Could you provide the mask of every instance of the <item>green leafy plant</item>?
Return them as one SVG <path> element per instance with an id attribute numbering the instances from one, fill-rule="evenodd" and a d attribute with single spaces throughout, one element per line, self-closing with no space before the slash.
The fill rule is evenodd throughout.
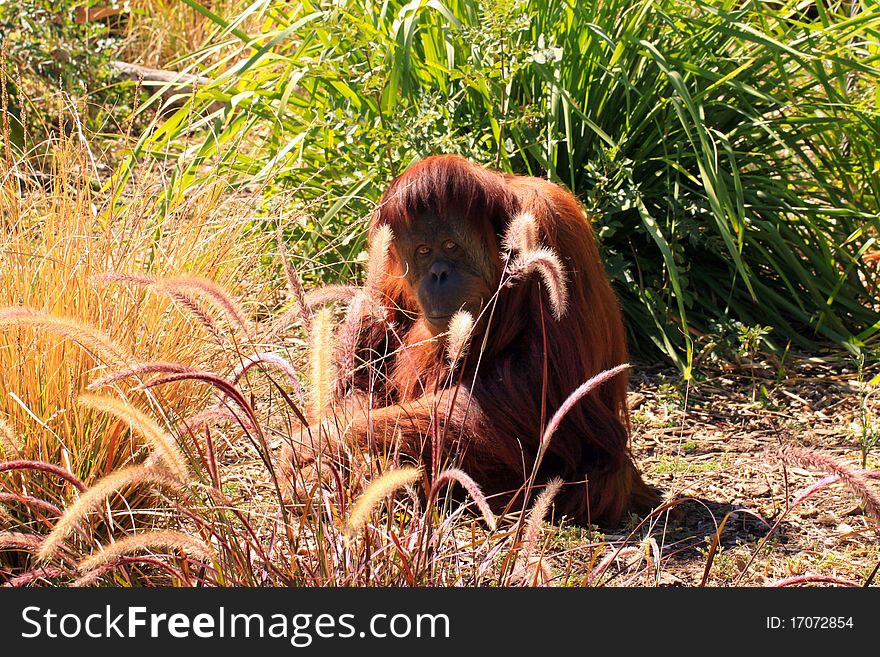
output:
<path id="1" fill-rule="evenodd" d="M 377 6 L 355 0 L 326 6 L 305 2 L 297 8 L 266 0 L 233 17 L 219 17 L 192 0 L 185 0 L 222 28 L 216 46 L 193 54 L 193 67 L 222 45 L 232 53 L 207 69 L 216 80 L 141 143 L 135 154 L 177 152 L 181 158 L 179 177 L 196 182 L 213 171 L 207 164 L 233 172 L 239 183 L 289 190 L 304 207 L 322 209 L 290 230 L 337 276 L 350 276 L 353 268 L 331 262 L 353 263 L 360 251 L 362 220 L 388 180 L 414 159 L 438 151 L 455 151 L 510 171 L 545 176 L 569 186 L 584 201 L 600 235 L 607 266 L 621 296 L 636 351 L 663 351 L 688 374 L 692 358 L 692 336 L 704 333 L 713 322 L 772 326 L 771 349 L 792 343 L 809 350 L 829 341 L 857 353 L 877 332 L 880 318 L 866 303 L 876 297 L 876 275 L 863 269 L 861 259 L 877 237 L 880 182 L 875 162 L 880 124 L 874 87 L 880 10 L 875 3 L 794 2 L 566 1 L 478 2 L 474 0 L 390 2 Z M 240 26 L 259 17 L 261 28 L 247 33 Z"/>
<path id="2" fill-rule="evenodd" d="M 4 35 L 10 43 L 9 53 L 21 67 L 25 75 L 38 76 L 66 89 L 93 87 L 103 82 L 106 74 L 103 65 L 107 60 L 116 40 L 111 33 L 106 21 L 84 20 L 85 12 L 94 2 L 35 0 L 18 0 L 0 3 L 0 21 Z"/>
<path id="3" fill-rule="evenodd" d="M 4 64 L 6 95 L 4 110 L 8 110 L 9 132 L 0 138 L 24 153 L 59 129 L 69 133 L 79 128 L 71 119 L 70 107 L 79 106 L 77 121 L 92 133 L 105 129 L 108 124 L 117 128 L 124 121 L 120 115 L 130 113 L 131 93 L 125 93 L 126 86 L 117 84 L 109 64 L 122 38 L 119 22 L 127 10 L 124 2 L 17 0 L 11 2 L 0 2 L 0 38 L 4 45 Z M 104 12 L 89 14 L 97 4 Z"/>
<path id="4" fill-rule="evenodd" d="M 876 386 L 880 381 L 880 376 L 875 376 L 869 381 L 865 381 L 866 365 L 865 354 L 861 353 L 856 359 L 857 371 L 857 381 L 859 388 L 859 396 L 858 421 L 853 423 L 858 438 L 861 455 L 861 468 L 867 467 L 868 456 L 880 441 L 880 432 L 876 426 L 869 403 L 870 398 L 876 390 Z"/>

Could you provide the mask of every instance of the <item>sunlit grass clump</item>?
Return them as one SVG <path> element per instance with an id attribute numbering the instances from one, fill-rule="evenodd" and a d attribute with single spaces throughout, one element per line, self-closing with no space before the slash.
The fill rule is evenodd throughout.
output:
<path id="1" fill-rule="evenodd" d="M 147 173 L 116 205 L 109 201 L 109 195 L 95 191 L 98 181 L 91 175 L 93 163 L 85 146 L 63 142 L 38 161 L 18 160 L 4 178 L 0 243 L 0 369 L 5 393 L 0 398 L 0 413 L 7 424 L 18 428 L 20 442 L 16 456 L 65 463 L 79 476 L 108 471 L 127 458 L 117 444 L 127 432 L 118 421 L 107 420 L 104 413 L 82 407 L 76 400 L 92 379 L 137 361 L 169 361 L 194 366 L 213 364 L 223 357 L 225 346 L 246 339 L 240 327 L 216 309 L 209 284 L 247 293 L 255 291 L 252 272 L 259 253 L 246 216 L 230 216 L 242 208 L 216 202 L 216 189 L 198 189 L 163 211 L 155 202 L 162 189 L 161 177 Z M 169 413 L 182 410 L 180 405 L 204 403 L 204 395 L 191 388 L 192 396 L 181 390 L 170 395 Z M 216 331 L 208 331 L 196 313 L 201 313 Z M 145 405 L 149 398 L 137 394 L 131 399 Z"/>
<path id="2" fill-rule="evenodd" d="M 137 467 L 143 471 L 118 489 L 137 487 L 157 477 L 183 485 L 191 480 L 189 454 L 178 444 L 172 427 L 179 417 L 193 415 L 212 401 L 209 390 L 187 381 L 172 382 L 161 390 L 142 390 L 138 379 L 115 383 L 86 396 L 89 384 L 111 373 L 147 362 L 173 362 L 180 366 L 231 371 L 237 364 L 234 347 L 252 339 L 229 307 L 220 307 L 216 291 L 221 285 L 257 305 L 271 293 L 271 285 L 255 286 L 260 247 L 245 205 L 234 200 L 218 201 L 217 186 L 195 189 L 169 206 L 156 203 L 164 191 L 162 177 L 154 171 L 141 170 L 138 181 L 112 201 L 112 189 L 102 190 L 89 144 L 65 140 L 41 144 L 29 158 L 7 154 L 0 198 L 0 374 L 0 460 L 8 464 L 0 482 L 0 516 L 6 529 L 43 535 L 59 511 L 82 502 L 77 492 L 106 476 Z M 13 553 L 0 553 L 0 580 L 16 572 L 28 561 Z M 117 506 L 111 494 L 88 513 Z M 84 541 L 94 535 L 74 522 L 71 526 Z M 39 465 L 55 466 L 67 480 Z"/>

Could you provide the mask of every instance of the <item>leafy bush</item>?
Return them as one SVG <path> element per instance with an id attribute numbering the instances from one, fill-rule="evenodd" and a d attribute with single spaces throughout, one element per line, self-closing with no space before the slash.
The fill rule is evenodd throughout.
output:
<path id="1" fill-rule="evenodd" d="M 7 76 L 4 81 L 8 95 L 6 108 L 10 109 L 12 145 L 25 150 L 25 136 L 30 135 L 31 145 L 42 141 L 68 113 L 71 97 L 78 102 L 87 96 L 92 104 L 89 112 L 83 112 L 80 117 L 90 125 L 101 125 L 107 118 L 106 105 L 118 103 L 118 91 L 109 86 L 112 81 L 108 63 L 121 38 L 118 31 L 111 30 L 110 20 L 85 20 L 88 10 L 95 2 L 84 2 L 41 0 L 18 0 L 14 2 L 0 2 L 0 36 L 4 43 L 4 65 Z M 74 127 L 68 124 L 67 131 Z"/>
<path id="2" fill-rule="evenodd" d="M 86 8 L 96 3 L 52 0 L 18 0 L 13 3 L 0 3 L 0 23 L 10 44 L 9 53 L 27 75 L 38 76 L 69 90 L 83 89 L 101 83 L 106 72 L 102 66 L 108 59 L 117 39 L 112 34 L 106 21 L 84 21 Z"/>
<path id="3" fill-rule="evenodd" d="M 877 296 L 876 275 L 861 263 L 877 237 L 880 184 L 876 162 L 880 126 L 875 85 L 880 9 L 875 3 L 611 1 L 607 2 L 432 0 L 375 4 L 352 0 L 327 6 L 304 2 L 299 9 L 266 0 L 229 19 L 202 11 L 219 25 L 227 47 L 237 41 L 239 47 L 208 70 L 217 80 L 139 145 L 137 152 L 179 153 L 181 180 L 198 182 L 219 166 L 244 184 L 265 186 L 270 212 L 279 213 L 274 194 L 287 189 L 306 209 L 324 208 L 291 228 L 305 257 L 352 262 L 361 249 L 362 220 L 388 180 L 417 157 L 450 150 L 509 171 L 545 176 L 569 186 L 586 204 L 601 238 L 607 265 L 620 293 L 636 351 L 663 351 L 688 371 L 695 339 L 703 348 L 745 326 L 770 325 L 769 345 L 813 349 L 829 341 L 857 353 L 877 331 L 880 317 L 868 304 Z M 258 17 L 262 28 L 249 35 L 240 26 Z M 335 276 L 350 276 L 352 271 L 336 266 Z"/>

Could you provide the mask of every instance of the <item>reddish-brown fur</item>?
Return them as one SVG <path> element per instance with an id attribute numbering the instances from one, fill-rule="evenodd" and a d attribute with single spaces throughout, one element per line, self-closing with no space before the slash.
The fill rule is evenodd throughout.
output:
<path id="1" fill-rule="evenodd" d="M 452 221 L 464 221 L 498 259 L 492 264 L 499 281 L 503 265 L 501 240 L 512 217 L 524 210 L 534 215 L 541 243 L 558 254 L 567 276 L 568 309 L 559 321 L 553 317 L 545 287 L 536 274 L 500 292 L 490 323 L 487 312 L 477 326 L 468 356 L 455 373 L 448 372 L 441 338 L 433 339 L 404 276 L 402 262 L 392 244 L 388 271 L 379 292 L 388 315 L 384 323 L 373 319 L 362 330 L 358 348 L 360 367 L 349 392 L 369 401 L 349 429 L 345 437 L 369 448 L 396 449 L 412 458 L 430 462 L 440 440 L 445 456 L 452 455 L 501 509 L 514 499 L 531 472 L 544 425 L 571 392 L 593 375 L 627 361 L 624 327 L 619 306 L 600 260 L 591 226 L 577 200 L 561 187 L 541 179 L 499 174 L 456 156 L 434 156 L 417 163 L 390 185 L 372 218 L 371 231 L 387 223 L 397 237 L 404 234 L 415 217 L 426 211 Z M 628 510 L 644 512 L 659 502 L 656 493 L 643 482 L 630 456 L 628 438 L 627 377 L 622 373 L 575 405 L 554 435 L 538 472 L 537 485 L 559 476 L 567 482 L 555 500 L 557 514 L 569 515 L 574 521 L 612 525 Z"/>

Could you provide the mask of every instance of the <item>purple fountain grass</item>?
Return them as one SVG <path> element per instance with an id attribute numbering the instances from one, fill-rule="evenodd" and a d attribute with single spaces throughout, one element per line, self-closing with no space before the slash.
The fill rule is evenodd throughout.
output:
<path id="1" fill-rule="evenodd" d="M 222 422 L 226 421 L 233 422 L 238 422 L 238 417 L 229 411 L 222 408 L 217 407 L 207 409 L 182 420 L 190 432 L 194 431 L 201 427 L 213 422 Z"/>
<path id="2" fill-rule="evenodd" d="M 270 365 L 275 367 L 282 371 L 287 377 L 299 402 L 304 405 L 306 401 L 305 393 L 297 375 L 296 371 L 292 364 L 286 359 L 276 354 L 269 352 L 261 352 L 244 358 L 241 363 L 234 369 L 229 379 L 231 385 L 236 385 L 244 374 L 250 369 L 257 365 Z"/>
<path id="3" fill-rule="evenodd" d="M 523 540 L 523 551 L 527 554 L 531 554 L 537 546 L 539 537 L 541 533 L 541 524 L 546 516 L 554 499 L 564 483 L 561 479 L 553 479 L 548 483 L 537 497 L 533 506 L 528 515 L 526 526 L 526 531 Z"/>
<path id="4" fill-rule="evenodd" d="M 863 504 L 866 515 L 876 523 L 880 523 L 880 494 L 870 486 L 869 478 L 863 470 L 852 468 L 825 454 L 812 450 L 789 447 L 776 453 L 776 458 L 786 464 L 816 469 L 832 473 L 838 477 Z M 806 499 L 802 492 L 800 498 Z"/>
<path id="5" fill-rule="evenodd" d="M 335 336 L 335 348 L 338 357 L 337 361 L 338 377 L 336 384 L 337 393 L 341 396 L 345 391 L 354 375 L 356 367 L 356 350 L 363 326 L 364 317 L 368 315 L 381 321 L 386 319 L 386 313 L 378 297 L 379 290 L 378 286 L 384 274 L 384 268 L 380 271 L 372 265 L 372 258 L 370 259 L 371 266 L 364 288 L 356 289 L 348 304 L 345 317 Z M 381 235 L 372 241 L 380 243 L 373 248 L 383 250 L 386 261 L 389 244 L 384 240 L 391 240 L 388 236 Z M 390 234 L 390 228 L 386 232 Z"/>
<path id="6" fill-rule="evenodd" d="M 384 320 L 386 316 L 386 310 L 375 292 L 366 287 L 359 287 L 354 285 L 330 284 L 309 291 L 306 295 L 307 303 L 314 313 L 315 309 L 321 306 L 333 303 L 350 303 L 360 294 L 366 294 L 366 300 L 363 305 L 370 315 L 379 320 Z M 289 312 L 281 318 L 291 316 Z"/>
<path id="7" fill-rule="evenodd" d="M 631 556 L 635 557 L 642 558 L 643 554 L 642 548 L 634 546 L 626 546 L 614 549 L 605 558 L 590 571 L 587 580 L 590 584 L 596 583 L 599 579 L 615 561 L 627 558 Z"/>
<path id="8" fill-rule="evenodd" d="M 829 475 L 800 490 L 795 496 L 790 505 L 790 509 L 794 508 L 812 496 L 812 495 L 836 482 L 840 481 L 840 477 L 837 475 Z"/>
<path id="9" fill-rule="evenodd" d="M 210 385 L 216 388 L 227 398 L 231 399 L 244 411 L 251 429 L 259 433 L 260 424 L 253 409 L 244 396 L 237 388 L 224 378 L 208 372 L 197 370 L 184 372 L 171 373 L 141 384 L 139 389 L 148 389 L 174 382 L 186 380 L 199 381 Z"/>
<path id="10" fill-rule="evenodd" d="M 564 418 L 580 400 L 600 385 L 615 376 L 629 367 L 629 363 L 624 363 L 612 368 L 601 372 L 592 377 L 578 387 L 569 395 L 547 423 L 538 446 L 538 450 L 533 464 L 531 473 L 526 483 L 524 503 L 527 503 L 539 469 L 544 456 L 555 433 Z M 517 538 L 522 528 L 521 522 L 517 530 Z"/>
<path id="11" fill-rule="evenodd" d="M 58 566 L 42 566 L 12 578 L 2 586 L 10 588 L 17 588 L 29 585 L 38 580 L 43 579 L 48 579 L 61 577 L 68 572 Z"/>
<path id="12" fill-rule="evenodd" d="M 660 549 L 656 540 L 652 536 L 648 536 L 637 549 L 638 553 L 633 553 L 634 559 L 630 561 L 630 565 L 635 571 L 632 575 L 624 580 L 620 585 L 624 587 L 632 585 L 649 570 L 659 567 L 660 561 Z M 644 568 L 639 567 L 643 559 L 646 563 Z"/>
<path id="13" fill-rule="evenodd" d="M 792 509 L 817 492 L 838 481 L 843 482 L 863 504 L 866 514 L 874 523 L 879 523 L 880 497 L 871 487 L 869 481 L 873 479 L 880 479 L 880 473 L 851 468 L 828 456 L 815 451 L 792 447 L 787 447 L 776 452 L 770 457 L 784 464 L 826 471 L 834 473 L 810 485 L 798 492 L 792 502 L 776 520 L 767 535 L 764 536 L 748 562 L 742 569 L 734 584 L 738 583 L 745 575 L 770 537 Z"/>
<path id="14" fill-rule="evenodd" d="M 156 284 L 159 280 L 158 277 L 147 275 L 118 272 L 105 272 L 92 275 L 89 279 L 90 282 L 96 285 L 125 284 L 140 286 L 148 286 Z"/>
<path id="15" fill-rule="evenodd" d="M 234 300 L 216 283 L 203 277 L 191 275 L 183 275 L 159 278 L 153 276 L 116 272 L 109 272 L 92 276 L 90 280 L 97 284 L 108 284 L 119 283 L 153 288 L 167 294 L 186 307 L 209 329 L 216 330 L 216 325 L 212 318 L 201 308 L 192 294 L 195 293 L 221 312 L 235 325 L 246 333 L 250 332 L 250 322 Z"/>
<path id="16" fill-rule="evenodd" d="M 457 468 L 447 468 L 438 475 L 431 488 L 429 498 L 432 502 L 436 501 L 440 491 L 444 486 L 454 481 L 458 482 L 468 493 L 474 501 L 481 513 L 486 523 L 493 532 L 496 528 L 496 520 L 486 498 L 478 484 L 468 475 L 463 471 Z"/>
<path id="17" fill-rule="evenodd" d="M 193 317 L 198 320 L 209 333 L 214 336 L 218 343 L 221 343 L 221 339 L 222 331 L 215 321 L 195 297 L 185 292 L 177 290 L 166 290 L 168 296 L 188 310 Z"/>
<path id="18" fill-rule="evenodd" d="M 311 335 L 315 318 L 315 310 L 321 306 L 332 303 L 349 303 L 363 289 L 355 285 L 331 284 L 311 290 L 305 293 L 303 301 L 303 307 L 308 313 L 307 335 Z M 284 311 L 273 323 L 273 332 L 278 332 L 293 323 L 303 315 L 299 307 Z"/>
<path id="19" fill-rule="evenodd" d="M 521 253 L 509 263 L 508 268 L 509 277 L 506 283 L 507 286 L 512 286 L 536 271 L 539 273 L 549 296 L 552 312 L 557 321 L 567 312 L 568 297 L 567 278 L 559 256 L 552 250 L 544 247 Z"/>
<path id="20" fill-rule="evenodd" d="M 333 315 L 330 308 L 321 308 L 313 317 L 312 331 L 310 335 L 309 364 L 310 376 L 309 380 L 310 406 L 311 417 L 317 419 L 322 418 L 330 408 L 334 400 L 337 387 L 338 375 L 338 360 L 336 350 Z"/>
<path id="21" fill-rule="evenodd" d="M 87 389 L 92 390 L 109 385 L 128 378 L 138 378 L 142 376 L 153 374 L 190 373 L 195 373 L 199 371 L 194 368 L 177 363 L 164 361 L 156 361 L 150 362 L 140 363 L 128 368 L 110 374 L 88 384 Z"/>
<path id="22" fill-rule="evenodd" d="M 161 279 L 157 285 L 157 289 L 173 294 L 184 294 L 190 291 L 195 291 L 212 305 L 223 313 L 235 325 L 248 335 L 251 331 L 251 324 L 245 314 L 234 300 L 218 285 L 211 280 L 196 276 L 187 275 Z"/>
<path id="23" fill-rule="evenodd" d="M 0 531 L 0 549 L 8 549 L 21 550 L 31 552 L 38 550 L 44 541 L 44 537 L 30 534 L 15 532 Z"/>
<path id="24" fill-rule="evenodd" d="M 0 504 L 18 504 L 45 512 L 53 516 L 60 516 L 63 512 L 60 508 L 49 502 L 41 498 L 21 494 L 0 492 Z"/>
<path id="25" fill-rule="evenodd" d="M 78 491 L 82 492 L 86 490 L 86 485 L 74 475 L 67 470 L 53 464 L 40 461 L 28 460 L 15 460 L 0 463 L 0 472 L 20 470 L 36 470 L 55 475 L 65 480 L 74 486 Z"/>

